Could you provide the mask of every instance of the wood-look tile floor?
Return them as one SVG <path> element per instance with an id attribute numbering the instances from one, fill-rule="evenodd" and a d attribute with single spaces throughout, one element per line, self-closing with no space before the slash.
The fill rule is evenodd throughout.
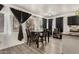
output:
<path id="1" fill-rule="evenodd" d="M 79 54 L 79 45 L 78 47 L 79 43 L 79 37 L 73 36 L 63 35 L 63 37 L 62 44 L 63 44 L 62 48 L 63 52 L 62 50 L 63 54 Z"/>
<path id="2" fill-rule="evenodd" d="M 40 47 L 38 48 L 34 45 L 36 44 L 32 44 L 30 47 L 25 43 L 12 47 L 1 50 L 0 49 L 0 54 L 57 54 L 58 52 L 58 54 L 62 53 L 62 40 L 52 38 L 51 36 L 50 38 L 50 42 L 46 44 L 43 46 L 42 46 L 40 42 Z"/>

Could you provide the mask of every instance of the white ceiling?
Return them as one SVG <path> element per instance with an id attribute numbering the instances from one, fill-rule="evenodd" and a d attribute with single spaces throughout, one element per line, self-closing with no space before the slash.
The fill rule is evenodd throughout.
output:
<path id="1" fill-rule="evenodd" d="M 52 15 L 61 14 L 67 12 L 74 11 L 79 8 L 79 4 L 74 4 L 76 5 L 72 4 L 11 4 L 14 6 L 18 6 L 16 7 L 22 8 L 30 12 L 43 16 L 47 16 Z"/>

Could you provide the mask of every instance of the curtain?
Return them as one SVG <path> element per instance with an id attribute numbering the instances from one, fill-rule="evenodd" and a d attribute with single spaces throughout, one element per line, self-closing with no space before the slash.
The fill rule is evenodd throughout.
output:
<path id="1" fill-rule="evenodd" d="M 12 12 L 17 19 L 19 23 L 19 29 L 18 40 L 21 41 L 22 41 L 23 37 L 24 39 L 23 34 L 22 25 L 31 15 L 31 14 L 17 10 L 13 8 L 10 8 Z"/>
<path id="2" fill-rule="evenodd" d="M 50 32 L 50 35 L 52 35 L 52 23 L 53 19 L 48 19 L 48 28 Z"/>
<path id="3" fill-rule="evenodd" d="M 21 22 L 21 11 L 11 8 L 10 8 L 14 16 L 16 17 L 19 22 L 20 24 Z"/>
<path id="4" fill-rule="evenodd" d="M 22 12 L 22 23 L 24 23 L 31 15 L 31 14 L 24 12 Z"/>
<path id="5" fill-rule="evenodd" d="M 3 10 L 1 9 L 5 6 L 1 4 L 0 4 L 0 10 Z"/>
<path id="6" fill-rule="evenodd" d="M 58 17 L 60 18 L 56 18 L 56 28 L 57 28 L 59 32 L 63 32 L 63 17 Z"/>
<path id="7" fill-rule="evenodd" d="M 43 24 L 42 22 L 43 26 L 43 30 L 46 29 L 47 29 L 47 19 L 43 18 Z"/>

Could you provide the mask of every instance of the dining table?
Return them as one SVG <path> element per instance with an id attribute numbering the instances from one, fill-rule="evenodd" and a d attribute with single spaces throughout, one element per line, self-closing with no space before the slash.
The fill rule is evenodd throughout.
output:
<path id="1" fill-rule="evenodd" d="M 42 39 L 43 39 L 43 36 L 44 30 L 31 30 L 31 32 L 33 36 L 34 40 L 35 39 L 37 35 L 38 36 Z M 48 41 L 49 43 L 49 30 L 46 31 L 46 35 L 44 38 L 45 38 L 45 42 L 46 41 L 46 37 L 47 35 Z M 36 40 L 37 44 L 37 49 L 39 46 L 39 38 Z M 43 41 L 42 40 L 42 42 L 43 42 Z"/>

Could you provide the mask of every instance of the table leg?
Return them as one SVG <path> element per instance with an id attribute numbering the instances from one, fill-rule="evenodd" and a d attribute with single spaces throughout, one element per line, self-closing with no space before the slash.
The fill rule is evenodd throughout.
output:
<path id="1" fill-rule="evenodd" d="M 48 34 L 48 44 L 49 42 L 49 32 Z"/>

